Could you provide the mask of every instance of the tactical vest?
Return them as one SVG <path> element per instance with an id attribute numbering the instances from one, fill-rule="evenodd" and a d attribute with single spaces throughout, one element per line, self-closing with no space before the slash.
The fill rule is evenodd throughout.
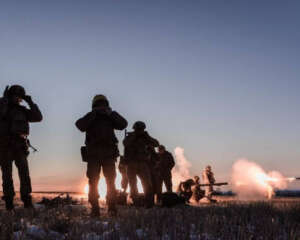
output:
<path id="1" fill-rule="evenodd" d="M 108 116 L 101 114 L 100 113 L 89 127 L 87 130 L 86 137 L 86 145 L 114 145 L 119 142 L 118 141 L 115 135 L 112 121 L 110 120 Z"/>
<path id="2" fill-rule="evenodd" d="M 8 119 L 10 127 L 10 135 L 15 136 L 25 135 L 29 135 L 29 123 L 27 119 L 26 110 L 21 106 L 15 106 L 8 110 Z"/>
<path id="3" fill-rule="evenodd" d="M 29 124 L 27 119 L 26 110 L 24 106 L 10 105 L 9 104 L 6 106 L 0 106 L 3 107 L 7 107 L 7 109 L 0 118 L 0 137 L 11 136 L 28 135 L 29 133 Z"/>

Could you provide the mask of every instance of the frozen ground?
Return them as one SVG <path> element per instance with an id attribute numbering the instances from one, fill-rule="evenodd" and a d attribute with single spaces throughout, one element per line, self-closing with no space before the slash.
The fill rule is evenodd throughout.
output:
<path id="1" fill-rule="evenodd" d="M 119 207 L 119 215 L 113 218 L 106 215 L 105 205 L 102 201 L 102 217 L 93 220 L 89 216 L 89 208 L 84 195 L 73 195 L 80 200 L 80 206 L 66 206 L 50 209 L 37 205 L 35 212 L 25 210 L 19 205 L 14 214 L 8 213 L 3 209 L 3 204 L 1 200 L 0 213 L 1 222 L 0 231 L 0 239 L 70 239 L 74 240 L 79 239 L 85 240 L 120 239 L 124 240 L 139 239 L 259 239 L 300 239 L 300 199 L 290 198 L 276 199 L 270 202 L 238 202 L 232 198 L 219 198 L 220 202 L 214 205 L 186 206 L 167 209 L 158 207 L 148 210 L 131 207 Z M 42 196 L 55 197 L 55 194 L 34 194 L 34 201 L 39 201 Z"/>

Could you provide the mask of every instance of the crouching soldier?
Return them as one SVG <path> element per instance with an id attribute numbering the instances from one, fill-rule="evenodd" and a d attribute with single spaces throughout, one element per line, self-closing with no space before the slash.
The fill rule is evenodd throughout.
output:
<path id="1" fill-rule="evenodd" d="M 177 189 L 177 193 L 179 196 L 184 198 L 187 203 L 189 203 L 191 198 L 193 194 L 192 190 L 192 186 L 196 185 L 193 179 L 188 179 L 188 180 L 180 182 Z"/>
<path id="2" fill-rule="evenodd" d="M 0 163 L 2 172 L 3 198 L 5 201 L 7 210 L 13 210 L 14 208 L 13 199 L 15 195 L 12 173 L 12 165 L 14 161 L 18 171 L 20 182 L 20 189 L 21 199 L 23 202 L 25 208 L 32 208 L 31 187 L 31 182 L 27 157 L 29 154 L 28 148 L 30 144 L 28 139 L 29 133 L 29 122 L 38 122 L 42 121 L 42 115 L 37 105 L 33 102 L 31 97 L 25 93 L 25 90 L 22 86 L 14 85 L 10 87 L 6 87 L 3 98 L 0 99 Z M 29 109 L 19 104 L 24 100 L 28 104 Z"/>
<path id="3" fill-rule="evenodd" d="M 99 200 L 98 185 L 101 168 L 102 168 L 104 176 L 106 180 L 107 188 L 107 195 L 106 199 L 108 207 L 108 212 L 114 216 L 116 213 L 115 199 L 116 191 L 115 185 L 116 171 L 115 162 L 119 155 L 118 146 L 118 141 L 113 130 L 124 130 L 127 126 L 127 121 L 120 115 L 116 111 L 112 111 L 109 105 L 109 102 L 105 96 L 101 95 L 96 95 L 93 100 L 92 105 L 92 110 L 83 117 L 76 121 L 76 125 L 79 130 L 86 133 L 86 141 L 85 139 L 86 147 L 87 171 L 87 175 L 89 182 L 89 192 L 88 197 L 89 201 L 92 206 L 91 216 L 99 216 L 99 207 L 98 198 Z"/>
<path id="4" fill-rule="evenodd" d="M 148 149 L 152 147 L 156 147 L 160 144 L 157 140 L 149 136 L 149 135 L 145 130 L 146 126 L 144 122 L 139 121 L 133 124 L 134 131 L 129 133 L 126 137 L 123 142 L 125 149 L 125 157 L 128 163 L 127 172 L 129 182 L 130 190 L 130 194 L 134 204 L 137 204 L 138 200 L 137 175 L 141 180 L 143 186 L 143 190 L 145 195 L 145 206 L 148 208 L 152 207 L 154 203 L 153 200 L 153 188 L 150 168 L 148 167 L 149 154 Z"/>

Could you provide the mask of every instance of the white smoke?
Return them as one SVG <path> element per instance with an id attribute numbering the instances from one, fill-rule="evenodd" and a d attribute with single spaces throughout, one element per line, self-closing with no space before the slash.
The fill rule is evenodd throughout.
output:
<path id="1" fill-rule="evenodd" d="M 191 178 L 190 169 L 192 165 L 191 164 L 186 158 L 184 155 L 184 149 L 180 147 L 176 147 L 174 151 L 175 155 L 175 162 L 176 162 L 175 166 L 172 170 L 172 174 L 173 190 L 177 191 L 176 190 L 177 187 L 181 181 L 184 181 L 190 178 Z"/>
<path id="2" fill-rule="evenodd" d="M 289 180 L 282 175 L 281 173 L 274 171 L 267 173 L 257 163 L 251 162 L 246 159 L 240 159 L 234 163 L 232 169 L 232 173 L 231 178 L 233 190 L 237 194 L 239 199 L 245 200 L 249 200 L 262 199 L 267 197 L 271 198 L 274 193 L 274 189 L 285 189 Z"/>

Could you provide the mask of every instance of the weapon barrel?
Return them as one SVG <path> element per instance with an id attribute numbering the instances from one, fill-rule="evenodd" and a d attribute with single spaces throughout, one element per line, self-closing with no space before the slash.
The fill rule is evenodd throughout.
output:
<path id="1" fill-rule="evenodd" d="M 199 186 L 204 186 L 202 187 L 207 186 L 219 186 L 228 185 L 228 182 L 219 182 L 221 183 L 207 184 L 199 184 Z"/>

